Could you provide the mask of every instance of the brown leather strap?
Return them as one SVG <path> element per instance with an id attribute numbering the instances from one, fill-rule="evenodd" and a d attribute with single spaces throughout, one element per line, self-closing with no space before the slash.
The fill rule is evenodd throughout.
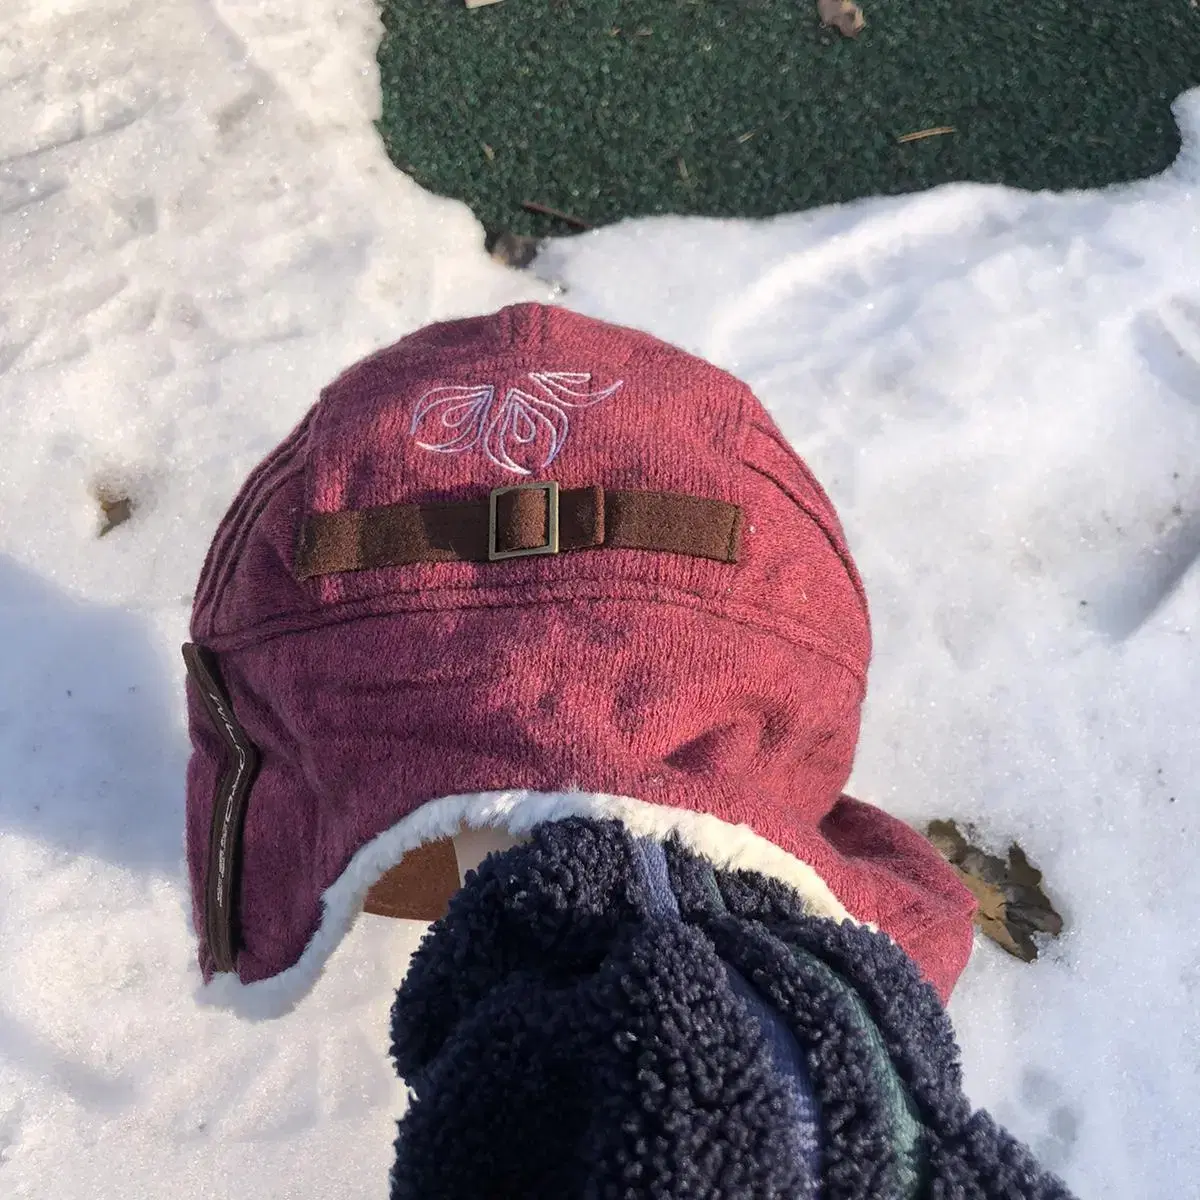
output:
<path id="1" fill-rule="evenodd" d="M 533 484 L 497 490 L 484 500 L 455 503 L 401 504 L 310 515 L 306 521 L 298 558 L 299 578 L 427 562 L 484 561 L 499 558 L 603 548 L 639 549 L 734 563 L 738 562 L 742 516 L 740 507 L 721 501 L 674 493 L 643 491 L 606 491 L 599 487 L 558 490 L 555 484 Z"/>
<path id="2" fill-rule="evenodd" d="M 260 753 L 238 720 L 229 694 L 224 685 L 216 656 L 206 648 L 189 642 L 182 647 L 184 660 L 193 684 L 225 749 L 225 762 L 213 801 L 205 889 L 204 938 L 216 972 L 235 971 L 241 942 L 238 919 L 243 834 L 250 793 L 260 762 Z"/>

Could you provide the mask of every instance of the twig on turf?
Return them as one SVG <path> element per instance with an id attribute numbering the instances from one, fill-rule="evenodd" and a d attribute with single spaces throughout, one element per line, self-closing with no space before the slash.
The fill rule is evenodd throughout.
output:
<path id="1" fill-rule="evenodd" d="M 898 136 L 896 140 L 898 144 L 905 144 L 932 137 L 957 133 L 956 128 L 952 126 L 938 126 Z"/>
<path id="2" fill-rule="evenodd" d="M 546 205 L 531 201 L 524 201 L 522 207 L 527 211 L 554 218 L 562 221 L 580 230 L 587 231 L 594 228 L 591 224 L 581 219 Z"/>

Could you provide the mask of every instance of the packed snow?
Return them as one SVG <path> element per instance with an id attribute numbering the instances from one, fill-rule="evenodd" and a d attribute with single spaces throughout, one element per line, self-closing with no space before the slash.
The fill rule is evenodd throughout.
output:
<path id="1" fill-rule="evenodd" d="M 485 257 L 480 227 L 461 204 L 428 195 L 389 165 L 376 135 L 378 11 L 363 0 L 8 0 L 0 43 L 0 1196 L 16 1198 L 385 1196 L 393 1130 L 405 1097 L 386 1060 L 388 1007 L 420 927 L 364 917 L 310 997 L 289 1017 L 257 1026 L 198 1005 L 182 852 L 184 729 L 181 658 L 191 592 L 211 533 L 242 479 L 343 365 L 431 320 L 539 298 L 651 330 L 738 372 L 757 389 L 838 502 L 872 597 L 878 647 L 854 790 L 919 824 L 938 815 L 974 823 L 995 850 L 1016 836 L 1044 873 L 1068 932 L 1029 967 L 981 942 L 950 1008 L 963 1044 L 969 1091 L 1089 1200 L 1195 1195 L 1200 1172 L 1200 875 L 1197 871 L 1200 547 L 1200 92 L 1177 102 L 1186 149 L 1164 177 L 1102 192 L 1044 196 L 968 185 L 757 222 L 662 219 L 631 222 L 551 246 L 527 274 L 507 271 Z M 133 516 L 102 538 L 101 498 L 130 497 Z"/>

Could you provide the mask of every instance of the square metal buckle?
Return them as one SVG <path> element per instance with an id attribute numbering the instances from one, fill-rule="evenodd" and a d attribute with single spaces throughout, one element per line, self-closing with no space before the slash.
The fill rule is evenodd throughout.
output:
<path id="1" fill-rule="evenodd" d="M 552 481 L 521 484 L 492 490 L 489 499 L 488 561 L 497 561 L 541 555 L 555 554 L 559 553 L 559 483 Z M 547 539 L 545 543 L 537 546 L 504 551 L 497 549 L 497 501 L 500 496 L 520 491 L 540 491 L 546 493 Z"/>

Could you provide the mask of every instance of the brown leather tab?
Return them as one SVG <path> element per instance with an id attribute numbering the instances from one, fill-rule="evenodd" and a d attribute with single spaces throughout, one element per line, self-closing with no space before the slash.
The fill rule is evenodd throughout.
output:
<path id="1" fill-rule="evenodd" d="M 737 562 L 741 525 L 741 509 L 735 505 L 673 493 L 616 491 L 606 495 L 606 546 L 661 551 L 731 563 Z"/>
<path id="2" fill-rule="evenodd" d="M 427 921 L 437 920 L 446 913 L 450 899 L 459 888 L 459 869 L 453 841 L 448 837 L 408 851 L 402 861 L 380 878 L 369 891 L 364 906 L 364 911 L 381 916 Z"/>
<path id="3" fill-rule="evenodd" d="M 329 574 L 442 561 L 489 562 L 489 499 L 477 501 L 418 505 L 398 504 L 365 509 L 311 514 L 305 523 L 297 565 L 300 579 Z M 727 502 L 674 493 L 642 491 L 606 491 L 598 486 L 564 490 L 559 493 L 559 552 L 604 548 L 638 549 L 736 563 L 740 552 L 742 509 Z M 547 544 L 551 498 L 544 485 L 498 490 L 496 497 L 496 549 L 505 552 L 534 550 Z"/>
<path id="4" fill-rule="evenodd" d="M 547 492 L 539 488 L 500 489 L 497 498 L 497 526 L 496 549 L 503 552 L 538 548 L 546 545 L 550 527 L 548 505 L 552 502 Z M 605 528 L 605 492 L 598 487 L 563 490 L 559 492 L 559 551 L 595 548 L 603 545 Z"/>
<path id="5" fill-rule="evenodd" d="M 548 500 L 546 493 L 539 491 L 512 490 L 498 494 L 496 504 L 496 549 L 508 552 L 545 546 L 549 538 L 549 523 Z"/>
<path id="6" fill-rule="evenodd" d="M 238 920 L 243 830 L 250 792 L 261 761 L 259 752 L 242 727 L 223 682 L 215 654 L 200 645 L 188 643 L 181 648 L 187 670 L 211 722 L 225 748 L 226 759 L 214 798 L 210 829 L 209 855 L 205 879 L 205 938 L 216 972 L 234 972 L 241 941 Z"/>

